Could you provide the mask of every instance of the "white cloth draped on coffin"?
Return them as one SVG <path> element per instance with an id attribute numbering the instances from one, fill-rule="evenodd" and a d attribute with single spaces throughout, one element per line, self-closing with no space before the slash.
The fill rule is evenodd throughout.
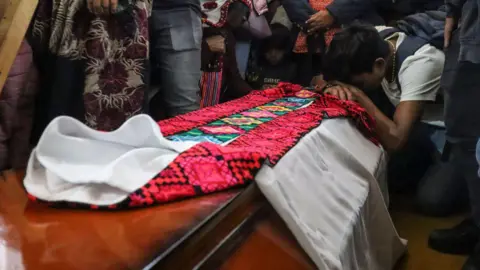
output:
<path id="1" fill-rule="evenodd" d="M 157 123 L 147 115 L 139 115 L 131 118 L 115 131 L 109 132 L 96 131 L 88 127 L 74 118 L 63 116 L 55 118 L 47 127 L 43 133 L 38 144 L 31 154 L 28 165 L 24 182 L 25 187 L 28 192 L 40 199 L 48 201 L 63 201 L 78 202 L 99 205 L 108 205 L 118 203 L 125 199 L 128 195 L 144 185 L 153 177 L 161 171 L 182 152 L 195 145 L 195 142 L 172 142 L 163 137 Z"/>
<path id="2" fill-rule="evenodd" d="M 386 160 L 384 151 L 370 142 L 346 119 L 323 120 L 321 125 L 302 138 L 299 143 L 284 156 L 274 168 L 264 166 L 256 176 L 256 181 L 261 190 L 285 222 L 303 248 L 321 270 L 390 270 L 405 251 L 405 241 L 400 239 L 391 220 L 384 198 L 388 197 L 385 187 L 383 195 L 380 186 L 386 187 Z"/>
<path id="3" fill-rule="evenodd" d="M 370 142 L 346 119 L 323 120 L 321 125 L 310 132 L 273 167 L 264 166 L 256 176 L 256 181 L 262 191 L 288 226 L 303 248 L 321 270 L 389 270 L 405 250 L 405 244 L 399 237 L 390 218 L 384 198 L 387 194 L 385 188 L 383 196 L 380 186 L 386 186 L 384 151 Z M 196 142 L 172 142 L 163 137 L 157 124 L 149 116 L 141 115 L 130 119 L 116 131 L 110 132 L 94 131 L 73 118 L 59 117 L 50 123 L 31 155 L 24 184 L 28 192 L 40 199 L 50 201 L 70 201 L 101 205 L 107 205 L 120 202 L 162 170 L 182 152 L 194 146 Z"/>

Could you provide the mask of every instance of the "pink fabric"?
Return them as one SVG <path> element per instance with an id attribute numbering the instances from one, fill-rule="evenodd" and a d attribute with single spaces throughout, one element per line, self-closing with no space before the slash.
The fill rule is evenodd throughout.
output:
<path id="1" fill-rule="evenodd" d="M 252 0 L 254 8 L 254 9 L 258 15 L 262 15 L 268 11 L 268 5 L 267 0 Z"/>
<path id="2" fill-rule="evenodd" d="M 33 63 L 32 51 L 28 43 L 24 41 L 19 50 L 16 58 L 12 66 L 0 97 L 0 171 L 10 167 L 17 169 L 24 168 L 27 162 L 30 151 L 29 140 L 31 129 L 33 116 L 34 100 L 38 84 L 38 75 Z"/>
<path id="3" fill-rule="evenodd" d="M 252 11 L 249 16 L 248 20 L 244 25 L 243 27 L 249 30 L 252 35 L 257 38 L 262 39 L 271 36 L 271 30 L 267 20 L 264 15 L 258 15 L 254 12 Z"/>

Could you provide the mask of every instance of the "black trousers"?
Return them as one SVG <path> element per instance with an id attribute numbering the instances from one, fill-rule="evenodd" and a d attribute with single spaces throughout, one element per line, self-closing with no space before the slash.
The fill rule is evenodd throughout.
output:
<path id="1" fill-rule="evenodd" d="M 458 30 L 453 37 L 451 45 L 446 53 L 446 60 L 442 82 L 442 87 L 445 92 L 445 121 L 448 140 L 451 146 L 451 155 L 445 163 L 440 164 L 422 181 L 417 198 L 419 207 L 424 213 L 434 215 L 446 215 L 455 211 L 468 197 L 473 217 L 480 227 L 480 178 L 478 174 L 478 165 L 475 155 L 477 141 L 480 136 L 480 64 L 468 62 L 459 62 L 458 57 L 460 49 Z"/>

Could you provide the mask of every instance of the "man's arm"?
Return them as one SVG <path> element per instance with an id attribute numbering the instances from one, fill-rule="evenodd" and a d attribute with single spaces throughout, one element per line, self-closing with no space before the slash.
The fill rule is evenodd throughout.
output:
<path id="1" fill-rule="evenodd" d="M 446 0 L 446 5 L 447 17 L 445 21 L 444 38 L 444 48 L 448 48 L 450 44 L 453 32 L 457 27 L 458 21 L 461 15 L 463 5 L 465 4 L 466 0 Z"/>
<path id="2" fill-rule="evenodd" d="M 361 91 L 355 95 L 357 100 L 376 121 L 376 131 L 383 146 L 389 151 L 396 151 L 402 148 L 408 140 L 410 134 L 414 125 L 420 118 L 423 112 L 424 106 L 424 101 L 406 101 L 402 102 L 397 106 L 392 120 L 380 111 L 376 105 Z"/>
<path id="3" fill-rule="evenodd" d="M 353 86 L 337 82 L 333 82 L 336 86 L 326 89 L 325 93 L 331 94 L 336 96 L 343 100 L 353 100 L 358 102 L 376 121 L 376 132 L 382 145 L 389 151 L 396 151 L 402 148 L 408 140 L 411 131 L 414 125 L 420 118 L 423 112 L 424 105 L 424 101 L 403 101 L 398 105 L 394 114 L 393 120 L 386 116 L 373 102 L 364 92 Z"/>
<path id="4" fill-rule="evenodd" d="M 345 99 L 353 99 L 360 103 L 377 122 L 377 132 L 382 144 L 387 150 L 394 151 L 400 149 L 406 142 L 415 123 L 420 120 L 423 113 L 424 105 L 426 101 L 434 101 L 440 87 L 441 75 L 443 71 L 444 55 L 440 50 L 429 51 L 429 56 L 423 55 L 416 55 L 406 59 L 402 67 L 406 65 L 407 67 L 400 70 L 398 77 L 402 90 L 400 102 L 396 108 L 393 119 L 390 119 L 380 111 L 376 105 L 370 100 L 364 92 L 352 86 L 340 84 L 343 94 L 335 93 L 331 93 Z M 351 93 L 348 95 L 344 94 L 347 90 Z M 327 93 L 335 90 L 331 90 L 327 89 Z"/>
<path id="5" fill-rule="evenodd" d="M 224 70 L 228 84 L 226 96 L 230 98 L 237 98 L 242 97 L 250 93 L 252 89 L 248 83 L 242 78 L 239 71 L 237 62 L 236 57 L 236 41 L 234 36 L 232 32 L 228 30 L 226 46 L 226 60 L 229 61 L 224 63 Z"/>
<path id="6" fill-rule="evenodd" d="M 326 8 L 329 12 L 334 18 L 337 24 L 348 24 L 354 20 L 359 18 L 366 14 L 368 14 L 375 10 L 376 6 L 381 0 L 335 0 L 330 4 Z"/>

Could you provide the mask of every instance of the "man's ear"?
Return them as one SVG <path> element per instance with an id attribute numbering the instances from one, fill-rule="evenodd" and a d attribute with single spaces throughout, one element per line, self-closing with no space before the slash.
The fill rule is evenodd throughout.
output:
<path id="1" fill-rule="evenodd" d="M 387 67 L 387 63 L 385 59 L 383 58 L 377 58 L 374 63 L 373 69 L 374 73 L 380 76 L 384 77 L 386 73 Z"/>
<path id="2" fill-rule="evenodd" d="M 386 62 L 384 58 L 377 58 L 374 63 L 374 68 L 378 70 L 385 70 L 386 68 Z"/>

